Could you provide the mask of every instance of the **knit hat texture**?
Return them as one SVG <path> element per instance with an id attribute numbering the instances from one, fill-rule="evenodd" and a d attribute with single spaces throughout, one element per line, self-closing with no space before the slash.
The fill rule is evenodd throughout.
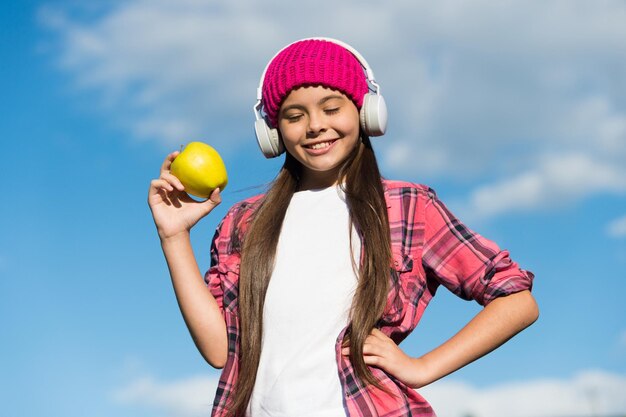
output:
<path id="1" fill-rule="evenodd" d="M 271 127 L 277 127 L 278 112 L 283 101 L 293 89 L 303 86 L 322 86 L 340 91 L 350 98 L 360 110 L 362 106 L 364 96 L 369 90 L 365 73 L 359 61 L 350 51 L 335 43 L 323 40 L 302 40 L 291 45 L 284 49 L 272 60 L 267 69 L 263 82 L 262 95 L 263 109 L 266 114 Z"/>

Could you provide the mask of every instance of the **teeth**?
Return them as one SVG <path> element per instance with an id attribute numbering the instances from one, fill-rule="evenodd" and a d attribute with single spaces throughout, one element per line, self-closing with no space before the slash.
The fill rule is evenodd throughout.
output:
<path id="1" fill-rule="evenodd" d="M 332 141 L 327 141 L 329 142 L 324 142 L 312 145 L 311 148 L 314 149 L 320 149 L 325 148 L 330 146 L 331 142 Z"/>

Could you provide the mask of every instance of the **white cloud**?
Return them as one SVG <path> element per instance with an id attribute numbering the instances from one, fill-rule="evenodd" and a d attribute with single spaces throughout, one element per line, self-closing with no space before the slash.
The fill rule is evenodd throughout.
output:
<path id="1" fill-rule="evenodd" d="M 418 158 L 413 151 L 412 145 L 407 141 L 400 141 L 388 143 L 385 149 L 385 164 L 391 167 L 406 167 L 419 164 L 419 169 L 430 171 L 439 171 L 451 162 L 447 153 L 442 149 L 438 149 L 434 147 L 429 151 L 428 158 L 422 159 Z"/>
<path id="2" fill-rule="evenodd" d="M 607 227 L 607 234 L 612 237 L 620 238 L 622 237 L 626 237 L 626 215 L 625 215 L 610 222 Z"/>
<path id="3" fill-rule="evenodd" d="M 623 415 L 626 411 L 626 376 L 600 371 L 589 370 L 580 372 L 569 379 L 540 379 L 506 383 L 492 387 L 478 388 L 462 382 L 443 380 L 419 391 L 432 403 L 439 417 L 464 417 L 470 415 L 477 417 L 586 417 L 592 415 L 606 416 L 611 415 Z"/>
<path id="4" fill-rule="evenodd" d="M 626 376 L 597 370 L 588 370 L 580 372 L 568 379 L 558 379 L 550 378 L 511 382 L 480 388 L 463 382 L 445 379 L 418 391 L 431 403 L 439 417 L 463 417 L 470 415 L 477 417 L 586 417 L 590 415 L 620 415 L 626 413 Z M 115 392 L 113 397 L 118 403 L 156 410 L 171 416 L 192 417 L 206 415 L 210 410 L 217 385 L 217 378 L 200 376 L 168 382 L 156 380 L 150 377 L 140 378 L 121 388 Z"/>
<path id="5" fill-rule="evenodd" d="M 62 69 L 72 75 L 77 88 L 93 91 L 102 98 L 100 102 L 117 122 L 126 126 L 137 137 L 163 141 L 170 145 L 210 132 L 232 130 L 233 126 L 219 125 L 224 116 L 246 118 L 252 127 L 251 119 L 255 85 L 261 70 L 261 61 L 268 53 L 256 47 L 259 42 L 270 48 L 276 31 L 265 19 L 255 19 L 254 14 L 240 10 L 231 2 L 218 6 L 192 0 L 180 1 L 150 1 L 136 0 L 121 3 L 90 21 L 81 20 L 70 13 L 48 7 L 40 9 L 40 21 L 59 36 L 60 57 L 58 62 Z M 233 131 L 241 130 L 240 124 L 236 124 Z"/>
<path id="6" fill-rule="evenodd" d="M 614 165 L 596 160 L 585 154 L 559 154 L 544 157 L 534 166 L 528 170 L 510 178 L 506 178 L 495 183 L 479 187 L 473 192 L 467 205 L 468 216 L 481 217 L 497 215 L 504 212 L 519 211 L 527 211 L 533 209 L 543 209 L 564 205 L 590 194 L 601 192 L 613 192 L 622 193 L 626 191 L 626 166 Z"/>
<path id="7" fill-rule="evenodd" d="M 217 377 L 196 376 L 175 381 L 158 381 L 151 377 L 142 377 L 115 391 L 112 396 L 114 401 L 121 404 L 132 405 L 163 412 L 166 416 L 187 417 L 197 417 L 209 415 L 217 387 L 218 381 Z"/>
<path id="8" fill-rule="evenodd" d="M 560 123 L 564 138 L 572 138 L 578 142 L 583 143 L 589 140 L 596 148 L 596 153 L 608 156 L 612 155 L 623 159 L 626 155 L 626 116 L 623 108 L 620 112 L 611 104 L 606 96 L 591 96 L 575 104 L 567 118 Z"/>
<path id="9" fill-rule="evenodd" d="M 87 89 L 99 97 L 112 121 L 125 127 L 136 137 L 176 146 L 185 140 L 204 138 L 222 148 L 235 148 L 252 139 L 253 106 L 258 78 L 269 57 L 288 42 L 305 36 L 324 35 L 342 39 L 357 47 L 373 67 L 390 108 L 389 134 L 377 142 L 384 173 L 419 181 L 443 177 L 470 182 L 491 179 L 492 184 L 476 190 L 471 197 L 476 210 L 495 215 L 507 209 L 506 205 L 484 210 L 484 196 L 507 195 L 507 186 L 519 186 L 531 193 L 524 201 L 514 196 L 516 207 L 534 209 L 544 205 L 544 196 L 563 195 L 570 203 L 600 191 L 621 193 L 621 186 L 608 185 L 605 177 L 620 174 L 626 154 L 626 61 L 623 51 L 626 34 L 626 3 L 618 0 L 525 2 L 521 1 L 394 1 L 380 8 L 352 0 L 340 3 L 324 0 L 313 3 L 254 2 L 249 0 L 216 4 L 195 0 L 128 0 L 100 12 L 82 13 L 57 7 L 41 8 L 40 21 L 55 34 L 54 57 L 80 90 Z M 585 155 L 584 164 L 597 169 L 579 190 L 573 190 L 571 181 L 550 169 L 573 155 Z"/>
<path id="10" fill-rule="evenodd" d="M 626 58 L 619 50 L 626 31 L 616 18 L 626 15 L 626 6 L 617 2 L 596 3 L 591 7 L 580 2 L 553 1 L 542 4 L 540 14 L 534 2 L 506 1 L 495 6 L 486 2 L 449 2 L 416 5 L 415 10 L 407 12 L 406 19 L 413 19 L 419 10 L 419 36 L 409 37 L 415 44 L 412 49 L 416 57 L 430 71 L 421 71 L 417 64 L 413 82 L 406 83 L 402 95 L 414 92 L 411 102 L 405 103 L 407 126 L 402 126 L 415 134 L 411 153 L 428 159 L 432 147 L 445 149 L 452 163 L 441 167 L 442 171 L 467 177 L 481 173 L 505 172 L 509 168 L 517 169 L 528 155 L 558 149 L 599 153 L 598 145 L 605 149 L 613 148 L 624 157 L 626 153 L 626 113 L 621 95 L 626 90 Z M 620 68 L 619 72 L 610 70 L 598 70 L 597 62 L 605 62 L 608 68 Z M 404 167 L 410 171 L 420 164 L 411 163 Z"/>

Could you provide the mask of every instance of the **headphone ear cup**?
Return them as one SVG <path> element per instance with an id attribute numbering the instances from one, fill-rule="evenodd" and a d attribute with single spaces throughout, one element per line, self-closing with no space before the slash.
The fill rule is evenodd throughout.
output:
<path id="1" fill-rule="evenodd" d="M 386 103 L 384 99 L 381 95 L 368 93 L 364 96 L 363 103 L 360 113 L 360 118 L 361 126 L 365 134 L 369 136 L 380 136 L 384 134 L 386 130 L 388 117 Z"/>
<path id="2" fill-rule="evenodd" d="M 258 144 L 262 152 L 266 158 L 273 158 L 278 156 L 284 152 L 284 147 L 278 133 L 277 129 L 270 128 L 264 119 L 257 119 L 255 122 L 255 131 Z"/>

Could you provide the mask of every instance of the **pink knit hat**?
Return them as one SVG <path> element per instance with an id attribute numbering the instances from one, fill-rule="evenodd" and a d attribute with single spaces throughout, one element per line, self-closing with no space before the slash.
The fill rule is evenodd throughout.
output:
<path id="1" fill-rule="evenodd" d="M 278 111 L 284 99 L 294 88 L 302 86 L 322 86 L 341 91 L 352 100 L 359 110 L 363 103 L 363 98 L 369 89 L 364 71 L 359 61 L 353 54 L 343 47 L 332 42 L 324 40 L 302 40 L 287 47 L 278 54 L 271 62 L 268 67 L 263 81 L 262 96 L 263 109 L 267 116 L 272 127 L 277 127 Z"/>

